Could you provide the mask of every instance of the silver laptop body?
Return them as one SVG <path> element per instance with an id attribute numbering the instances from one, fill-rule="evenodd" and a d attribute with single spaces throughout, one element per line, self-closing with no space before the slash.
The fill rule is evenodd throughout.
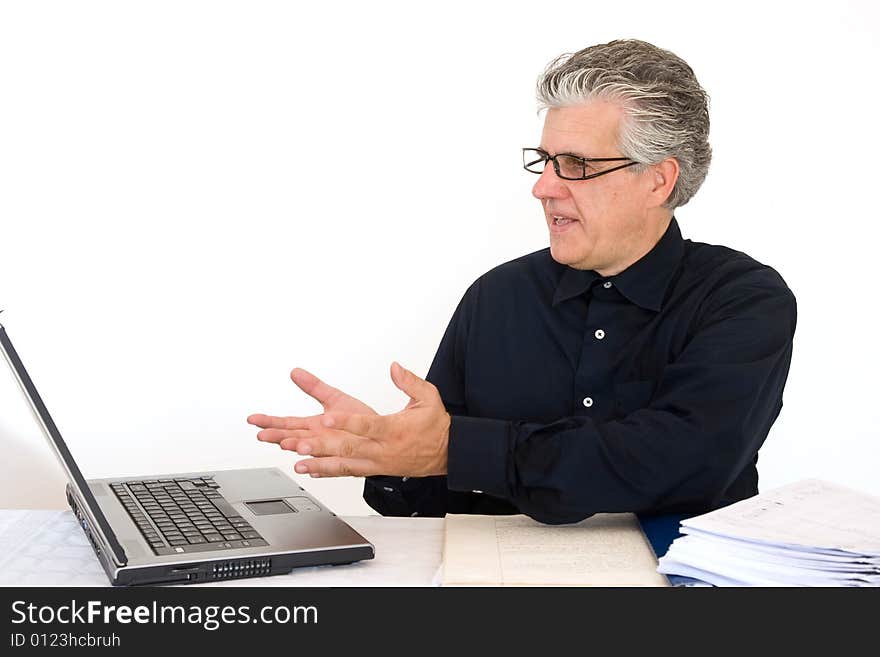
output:
<path id="1" fill-rule="evenodd" d="M 192 583 L 289 573 L 294 567 L 349 563 L 374 557 L 374 546 L 277 468 L 247 469 L 85 480 L 39 395 L 2 325 L 0 325 L 0 346 L 40 426 L 68 477 L 67 500 L 113 585 Z"/>

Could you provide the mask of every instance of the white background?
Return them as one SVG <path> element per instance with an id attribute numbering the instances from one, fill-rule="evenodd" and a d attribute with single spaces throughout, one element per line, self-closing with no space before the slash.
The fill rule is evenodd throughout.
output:
<path id="1" fill-rule="evenodd" d="M 687 59 L 710 94 L 714 159 L 707 182 L 692 202 L 676 213 L 685 237 L 740 249 L 779 270 L 799 300 L 799 321 L 784 408 L 759 457 L 762 489 L 813 475 L 880 495 L 875 285 L 877 278 L 878 12 L 873 2 L 466 2 L 152 2 L 4 2 L 0 7 L 0 302 L 2 321 L 87 477 L 275 465 L 290 471 L 297 456 L 258 442 L 245 417 L 252 412 L 304 415 L 320 410 L 287 379 L 291 367 L 302 366 L 387 413 L 406 403 L 388 376 L 392 359 L 424 376 L 454 307 L 468 285 L 489 268 L 549 244 L 538 202 L 529 195 L 534 178 L 521 170 L 519 147 L 538 144 L 541 122 L 535 113 L 534 82 L 546 63 L 559 53 L 622 37 L 644 38 Z M 0 507 L 63 507 L 63 476 L 5 367 L 0 374 Z M 340 515 L 367 514 L 359 480 L 294 477 Z"/>

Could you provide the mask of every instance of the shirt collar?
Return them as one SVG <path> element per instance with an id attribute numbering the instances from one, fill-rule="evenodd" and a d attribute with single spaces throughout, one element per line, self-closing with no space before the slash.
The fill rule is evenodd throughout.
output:
<path id="1" fill-rule="evenodd" d="M 627 299 L 639 306 L 656 312 L 660 310 L 666 291 L 684 252 L 684 243 L 676 219 L 673 217 L 665 233 L 658 242 L 645 256 L 617 275 L 604 279 L 593 270 L 578 270 L 566 266 L 557 286 L 553 301 L 553 305 L 583 294 L 598 280 L 609 280 Z"/>

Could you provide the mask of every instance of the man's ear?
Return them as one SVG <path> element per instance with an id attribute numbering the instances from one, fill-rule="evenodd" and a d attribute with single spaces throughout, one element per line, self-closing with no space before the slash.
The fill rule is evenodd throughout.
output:
<path id="1" fill-rule="evenodd" d="M 650 167 L 651 183 L 650 196 L 652 207 L 658 207 L 663 205 L 671 195 L 679 176 L 680 169 L 679 164 L 676 158 L 670 157 Z"/>

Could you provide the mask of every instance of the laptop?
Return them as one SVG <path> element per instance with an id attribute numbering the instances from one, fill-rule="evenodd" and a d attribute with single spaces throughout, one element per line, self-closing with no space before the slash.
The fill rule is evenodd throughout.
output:
<path id="1" fill-rule="evenodd" d="M 0 346 L 40 426 L 67 475 L 66 498 L 112 584 L 117 586 L 197 583 L 289 573 L 294 567 L 346 564 L 375 557 L 374 546 L 278 468 L 262 468 L 182 473 L 85 480 L 4 329 L 0 324 Z"/>

